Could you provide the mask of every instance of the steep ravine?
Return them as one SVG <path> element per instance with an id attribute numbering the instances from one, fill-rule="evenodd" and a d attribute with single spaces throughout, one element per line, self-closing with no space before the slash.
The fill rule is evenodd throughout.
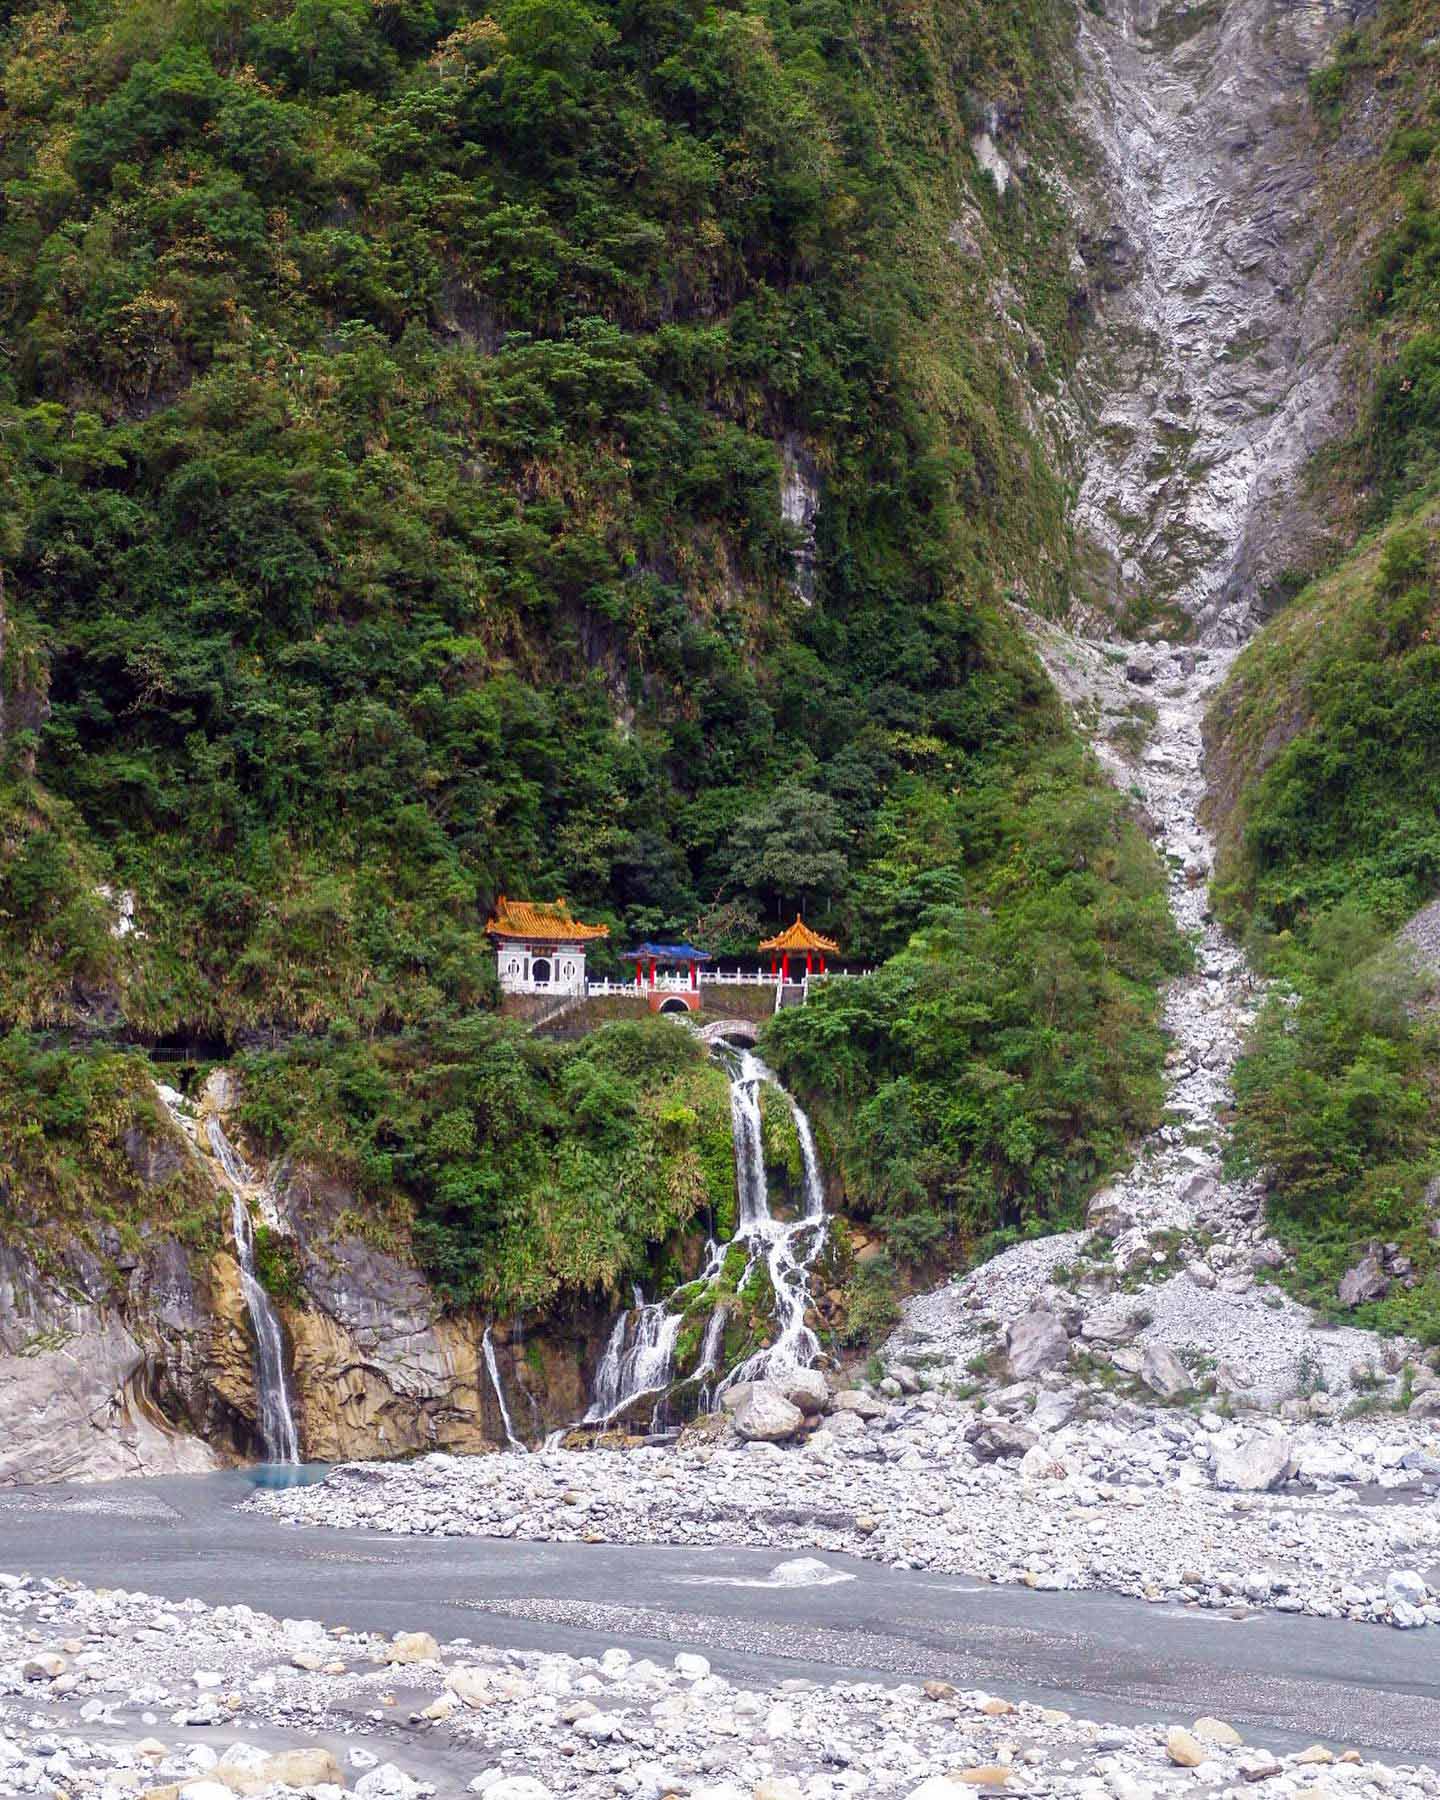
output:
<path id="1" fill-rule="evenodd" d="M 1284 1259 L 1267 1232 L 1259 1183 L 1226 1181 L 1222 1167 L 1231 1072 L 1258 1000 L 1255 977 L 1209 911 L 1215 845 L 1201 816 L 1209 782 L 1201 727 L 1239 649 L 1258 631 L 1280 576 L 1311 559 L 1330 524 L 1305 487 L 1310 458 L 1346 424 L 1345 325 L 1354 310 L 1364 235 L 1333 254 L 1338 225 L 1323 206 L 1322 160 L 1358 158 L 1373 145 L 1324 139 L 1308 100 L 1308 77 L 1355 14 L 1352 8 L 1243 0 L 1218 8 L 1160 8 L 1126 3 L 1080 17 L 1082 115 L 1099 163 L 1088 190 L 1106 270 L 1080 365 L 1079 402 L 1089 415 L 1075 520 L 1090 578 L 1072 631 L 1032 618 L 1032 638 L 1054 682 L 1087 728 L 1117 784 L 1135 795 L 1169 869 L 1170 908 L 1195 947 L 1195 972 L 1172 985 L 1164 1016 L 1171 1043 L 1165 1124 L 1141 1145 L 1133 1166 L 1092 1200 L 1085 1229 L 1022 1243 L 978 1268 L 962 1282 L 911 1302 L 890 1347 L 899 1360 L 929 1354 L 968 1371 L 1035 1331 L 1026 1315 L 1058 1319 L 1052 1363 L 1069 1335 L 1082 1358 L 1168 1395 L 1179 1381 L 1271 1406 L 1317 1382 L 1333 1396 L 1400 1368 L 1406 1350 L 1359 1330 L 1312 1332 L 1309 1312 L 1257 1280 Z"/>
<path id="2" fill-rule="evenodd" d="M 1320 204 L 1326 160 L 1353 161 L 1374 147 L 1353 134 L 1327 138 L 1309 100 L 1307 79 L 1363 5 L 1236 0 L 1217 6 L 1163 6 L 1148 0 L 1113 0 L 1100 9 L 1079 8 L 1081 124 L 1097 155 L 1080 189 L 1097 278 L 1093 319 L 1076 386 L 1084 419 L 1076 513 L 1088 605 L 1102 615 L 1199 630 L 1207 643 L 1237 645 L 1284 576 L 1311 561 L 1330 524 L 1306 490 L 1306 464 L 1347 422 L 1345 323 L 1354 310 L 1365 241 Z"/>

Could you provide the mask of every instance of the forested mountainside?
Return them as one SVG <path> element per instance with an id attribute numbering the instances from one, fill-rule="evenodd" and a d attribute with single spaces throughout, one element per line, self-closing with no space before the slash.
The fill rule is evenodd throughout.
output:
<path id="1" fill-rule="evenodd" d="M 1239 661 L 1211 716 L 1212 806 L 1223 835 L 1217 896 L 1223 915 L 1279 985 L 1238 1074 L 1240 1159 L 1269 1170 L 1271 1215 L 1298 1256 L 1302 1289 L 1332 1304 L 1338 1276 L 1370 1242 L 1385 1242 L 1423 1270 L 1435 1264 L 1434 1145 L 1440 1118 L 1440 1043 L 1432 994 L 1438 937 L 1424 915 L 1395 942 L 1395 935 L 1440 886 L 1440 355 L 1440 11 L 1431 0 L 1396 0 L 1339 42 L 1333 58 L 1311 78 L 1312 103 L 1328 135 L 1368 141 L 1372 155 L 1332 172 L 1325 201 L 1339 234 L 1366 245 L 1368 280 L 1349 334 L 1347 373 L 1353 397 L 1353 428 L 1312 463 L 1308 483 L 1337 525 L 1339 540 L 1316 578 L 1294 595 Z M 1434 1286 L 1383 1294 L 1367 1315 L 1387 1327 L 1440 1334 Z"/>
<path id="2" fill-rule="evenodd" d="M 675 935 L 741 951 L 797 908 L 875 970 L 765 1028 L 766 1054 L 813 1111 L 834 1208 L 867 1234 L 862 1265 L 835 1228 L 826 1328 L 860 1341 L 891 1314 L 897 1271 L 937 1269 L 1068 1222 L 1139 1138 L 1203 1158 L 1228 1129 L 1228 1044 L 1247 1028 L 1236 952 L 1210 939 L 1167 1047 L 1160 990 L 1192 960 L 1166 898 L 1205 941 L 1198 709 L 1263 612 L 1273 615 L 1218 694 L 1208 728 L 1220 909 L 1280 988 L 1236 1074 L 1235 1168 L 1263 1171 L 1298 1286 L 1318 1296 L 1373 1237 L 1414 1270 L 1364 1321 L 1428 1330 L 1437 1291 L 1426 1209 L 1439 1051 L 1407 977 L 1367 958 L 1436 887 L 1429 708 L 1439 397 L 1435 4 L 1394 0 L 1373 18 L 1245 0 L 1185 10 L 1047 0 L 748 0 L 743 4 L 94 2 L 6 7 L 0 20 L 0 485 L 0 1272 L 12 1360 L 85 1329 L 155 1414 L 242 1445 L 254 1405 L 221 1165 L 235 1133 L 285 1216 L 256 1222 L 255 1256 L 309 1391 L 311 1448 L 471 1441 L 493 1320 L 562 1335 L 506 1354 L 566 1370 L 562 1418 L 619 1294 L 685 1277 L 735 1201 L 730 1084 L 697 1042 L 663 1023 L 617 1020 L 566 1044 L 501 1015 L 484 925 L 499 894 L 555 897 L 612 930 L 596 974 L 632 939 Z M 772 1106 L 764 1151 L 778 1183 L 804 1173 L 795 1128 Z M 182 1050 L 193 1113 L 156 1085 Z M 1200 1098 L 1166 1114 L 1195 1053 Z"/>
<path id="3" fill-rule="evenodd" d="M 1055 413 L 1106 258 L 1066 207 L 1063 170 L 1086 155 L 1067 120 L 1072 18 L 1059 0 L 633 5 L 568 0 L 81 4 L 5 9 L 3 191 L 4 760 L 0 959 L 8 1225 L 58 1212 L 130 1230 L 135 1211 L 174 1209 L 197 1242 L 215 1226 L 139 1182 L 125 1131 L 162 1129 L 135 1044 L 199 1040 L 244 1054 L 249 1129 L 350 1184 L 363 1210 L 407 1230 L 450 1295 L 512 1306 L 631 1275 L 702 1194 L 706 1108 L 684 1100 L 670 1050 L 618 1062 L 537 1042 L 498 1020 L 483 925 L 496 892 L 558 894 L 625 937 L 680 931 L 735 948 L 797 902 L 856 957 L 894 960 L 874 992 L 872 1108 L 884 1145 L 842 1169 L 851 1205 L 881 1212 L 904 1255 L 1075 1205 L 1160 1105 L 1156 984 L 1184 962 L 1145 837 L 1068 726 L 1006 603 L 1060 609 L 1070 586 L 1067 478 Z"/>

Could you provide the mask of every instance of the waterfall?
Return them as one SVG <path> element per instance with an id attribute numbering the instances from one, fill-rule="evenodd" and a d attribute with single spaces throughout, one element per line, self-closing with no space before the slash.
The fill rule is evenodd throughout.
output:
<path id="1" fill-rule="evenodd" d="M 699 1358 L 695 1372 L 696 1376 L 703 1376 L 714 1373 L 717 1369 L 725 1328 L 729 1315 L 728 1308 L 723 1305 L 716 1307 L 708 1323 L 701 1347 Z"/>
<path id="2" fill-rule="evenodd" d="M 741 1052 L 732 1069 L 730 1097 L 735 1154 L 737 1189 L 737 1238 L 769 1221 L 767 1182 L 764 1164 L 762 1123 L 759 1096 L 763 1067 L 753 1053 Z"/>
<path id="3" fill-rule="evenodd" d="M 482 1336 L 482 1350 L 485 1363 L 497 1401 L 507 1441 L 510 1448 L 524 1452 L 526 1447 L 516 1434 L 501 1380 L 492 1339 L 491 1326 L 487 1323 Z"/>
<path id="4" fill-rule="evenodd" d="M 249 1316 L 255 1348 L 253 1371 L 260 1434 L 267 1462 L 299 1463 L 300 1451 L 286 1361 L 283 1332 L 269 1296 L 256 1272 L 250 1202 L 252 1193 L 268 1218 L 274 1209 L 273 1197 L 229 1140 L 218 1119 L 211 1115 L 204 1123 L 209 1152 L 231 1196 L 231 1224 L 242 1294 Z M 155 1090 L 163 1106 L 197 1156 L 202 1151 L 194 1108 L 177 1090 L 158 1083 Z"/>
<path id="5" fill-rule="evenodd" d="M 825 1242 L 824 1191 L 812 1129 L 805 1112 L 758 1057 L 743 1051 L 730 1060 L 732 1120 L 734 1124 L 738 1206 L 736 1240 L 748 1250 L 752 1266 L 763 1259 L 773 1288 L 777 1333 L 774 1341 L 745 1360 L 722 1381 L 721 1390 L 740 1382 L 765 1379 L 811 1365 L 819 1351 L 818 1338 L 805 1321 L 810 1302 L 809 1273 Z M 771 1085 L 786 1099 L 795 1125 L 802 1157 L 804 1210 L 800 1221 L 788 1224 L 775 1220 L 770 1213 L 764 1158 L 759 1090 L 762 1083 Z"/>
<path id="6" fill-rule="evenodd" d="M 254 1376 L 260 1431 L 267 1461 L 274 1463 L 299 1463 L 300 1451 L 286 1369 L 283 1334 L 277 1315 L 255 1268 L 253 1227 L 245 1191 L 256 1179 L 229 1141 L 217 1119 L 207 1120 L 207 1138 L 230 1186 L 232 1198 L 231 1222 L 242 1293 L 250 1318 L 255 1345 Z"/>
<path id="7" fill-rule="evenodd" d="M 716 1052 L 730 1072 L 730 1102 L 736 1173 L 737 1223 L 732 1241 L 708 1244 L 699 1283 L 708 1289 L 722 1273 L 731 1245 L 743 1246 L 748 1261 L 739 1285 L 742 1291 L 754 1268 L 764 1263 L 774 1294 L 776 1330 L 773 1342 L 753 1355 L 722 1381 L 718 1392 L 739 1381 L 762 1379 L 809 1366 L 819 1352 L 819 1341 L 806 1321 L 811 1299 L 809 1274 L 825 1242 L 825 1195 L 812 1128 L 803 1110 L 758 1056 L 721 1043 Z M 661 1396 L 654 1416 L 658 1420 L 674 1376 L 674 1350 L 687 1313 L 694 1309 L 694 1284 L 687 1284 L 685 1305 L 675 1305 L 676 1297 L 648 1303 L 636 1288 L 633 1306 L 618 1316 L 595 1373 L 589 1405 L 581 1424 L 606 1425 L 650 1393 Z M 765 1163 L 760 1089 L 768 1085 L 784 1098 L 794 1121 L 802 1159 L 804 1204 L 801 1219 L 787 1223 L 771 1216 Z M 710 1313 L 696 1366 L 686 1379 L 702 1383 L 702 1404 L 711 1400 L 708 1378 L 718 1373 L 728 1309 L 722 1302 Z"/>
<path id="8" fill-rule="evenodd" d="M 591 1403 L 581 1423 L 604 1424 L 650 1393 L 662 1394 L 671 1382 L 675 1343 L 684 1321 L 683 1311 L 669 1312 L 664 1302 L 645 1303 L 637 1288 L 633 1310 L 620 1314 L 595 1375 Z"/>

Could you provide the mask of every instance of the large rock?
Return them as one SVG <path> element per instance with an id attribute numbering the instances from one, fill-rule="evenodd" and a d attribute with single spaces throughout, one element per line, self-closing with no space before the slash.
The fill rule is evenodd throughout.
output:
<path id="1" fill-rule="evenodd" d="M 1107 1318 L 1099 1317 L 1087 1319 L 1082 1325 L 1080 1334 L 1085 1343 L 1111 1347 L 1124 1344 L 1133 1336 L 1137 1327 L 1128 1317 L 1116 1314 Z"/>
<path id="2" fill-rule="evenodd" d="M 777 1387 L 765 1382 L 754 1383 L 744 1402 L 732 1417 L 736 1434 L 746 1441 L 779 1442 L 793 1438 L 803 1427 L 804 1416 L 799 1408 L 791 1403 Z"/>
<path id="3" fill-rule="evenodd" d="M 795 1370 L 786 1376 L 778 1384 L 785 1398 L 807 1416 L 813 1416 L 824 1412 L 829 1402 L 829 1389 L 824 1375 L 816 1369 Z"/>
<path id="4" fill-rule="evenodd" d="M 835 1412 L 854 1414 L 864 1421 L 885 1416 L 888 1410 L 884 1402 L 877 1397 L 859 1389 L 845 1389 L 833 1395 L 832 1408 Z"/>
<path id="5" fill-rule="evenodd" d="M 447 1671 L 446 1686 L 466 1707 L 477 1709 L 489 1706 L 497 1700 L 497 1694 L 489 1671 L 480 1666 L 470 1665 L 458 1665 Z"/>
<path id="6" fill-rule="evenodd" d="M 260 1771 L 267 1784 L 302 1788 L 324 1784 L 343 1786 L 346 1778 L 332 1754 L 322 1747 L 309 1747 L 279 1752 L 271 1756 Z"/>
<path id="7" fill-rule="evenodd" d="M 405 1664 L 437 1660 L 439 1656 L 438 1643 L 432 1634 L 423 1631 L 397 1633 L 386 1648 L 386 1660 L 392 1664 Z"/>
<path id="8" fill-rule="evenodd" d="M 1195 1768 L 1207 1760 L 1207 1754 L 1205 1749 L 1190 1732 L 1179 1726 L 1173 1726 L 1167 1733 L 1166 1748 L 1170 1761 L 1178 1767 Z"/>
<path id="9" fill-rule="evenodd" d="M 1020 1461 L 1020 1473 L 1027 1479 L 1039 1481 L 1056 1481 L 1065 1479 L 1068 1472 L 1064 1461 L 1043 1440 L 1035 1443 L 1026 1450 Z"/>
<path id="10" fill-rule="evenodd" d="M 1133 1227 L 1135 1220 L 1121 1188 L 1117 1186 L 1108 1186 L 1094 1193 L 1086 1207 L 1086 1226 L 1105 1237 L 1113 1238 Z"/>
<path id="11" fill-rule="evenodd" d="M 1145 1346 L 1140 1372 L 1142 1381 L 1154 1392 L 1165 1399 L 1172 1399 L 1190 1390 L 1192 1383 L 1188 1372 L 1173 1351 L 1163 1343 L 1151 1343 Z"/>
<path id="12" fill-rule="evenodd" d="M 986 1424 L 972 1441 L 972 1449 L 983 1462 L 1021 1458 L 1038 1442 L 1036 1434 L 1022 1426 L 1005 1421 L 996 1421 Z"/>
<path id="13" fill-rule="evenodd" d="M 1241 1734 L 1229 1723 L 1207 1714 L 1196 1720 L 1192 1728 L 1194 1738 L 1203 1743 L 1223 1747 L 1236 1747 L 1242 1742 Z"/>
<path id="14" fill-rule="evenodd" d="M 1293 1446 L 1287 1437 L 1254 1435 L 1229 1448 L 1220 1450 L 1215 1459 L 1214 1476 L 1216 1486 L 1223 1489 L 1242 1491 L 1267 1491 L 1278 1486 L 1293 1473 L 1295 1466 Z"/>
<path id="15" fill-rule="evenodd" d="M 1341 1305 L 1347 1308 L 1385 1298 L 1391 1284 L 1376 1251 L 1372 1249 L 1361 1261 L 1343 1275 L 1338 1285 L 1338 1297 Z"/>
<path id="16" fill-rule="evenodd" d="M 1006 1331 L 1006 1354 L 1012 1378 L 1025 1381 L 1042 1371 L 1064 1367 L 1069 1358 L 1070 1340 L 1060 1319 L 1048 1310 L 1035 1310 L 1012 1321 Z"/>
<path id="17" fill-rule="evenodd" d="M 1427 1584 L 1422 1576 L 1414 1570 L 1399 1570 L 1391 1573 L 1386 1582 L 1386 1600 L 1392 1606 L 1398 1603 L 1404 1603 L 1414 1607 L 1424 1607 L 1431 1598 Z"/>

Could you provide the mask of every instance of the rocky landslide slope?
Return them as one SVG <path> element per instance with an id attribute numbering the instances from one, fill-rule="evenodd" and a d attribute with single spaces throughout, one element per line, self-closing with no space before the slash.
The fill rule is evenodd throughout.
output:
<path id="1" fill-rule="evenodd" d="M 1366 240 L 1329 216 L 1319 202 L 1324 164 L 1357 160 L 1373 148 L 1367 134 L 1326 138 L 1309 102 L 1308 79 L 1356 16 L 1351 5 L 1236 0 L 1217 6 L 1164 5 L 1152 0 L 1114 0 L 1103 7 L 1079 9 L 1080 121 L 1096 160 L 1080 189 L 1095 273 L 1093 314 L 1076 383 L 1084 413 L 1076 523 L 1087 557 L 1088 598 L 1100 614 L 1194 619 L 1210 643 L 1236 643 L 1249 634 L 1246 611 L 1288 571 L 1309 561 L 1330 523 L 1305 500 L 1302 478 L 1308 460 L 1346 426 L 1350 408 L 1343 377 L 1346 325 L 1356 311 Z"/>
<path id="2" fill-rule="evenodd" d="M 1335 205 L 1342 173 L 1364 164 L 1384 138 L 1383 110 L 1357 113 L 1338 134 L 1325 132 L 1310 101 L 1309 80 L 1356 17 L 1351 8 L 1242 0 L 1210 9 L 1121 3 L 1079 14 L 1080 119 L 1096 160 L 1078 189 L 1097 281 L 1074 396 L 1079 407 L 1077 529 L 1088 554 L 1087 591 L 1069 630 L 1032 618 L 1032 636 L 1059 691 L 1072 705 L 1117 784 L 1132 794 L 1170 870 L 1170 907 L 1195 948 L 1195 971 L 1172 985 L 1164 1019 L 1172 1041 L 1165 1124 L 1142 1144 L 1133 1167 L 1092 1199 L 1084 1229 L 1021 1242 L 949 1287 L 910 1302 L 889 1350 L 998 1387 L 1046 1367 L 1082 1384 L 1095 1378 L 1169 1400 L 1203 1391 L 1234 1405 L 1306 1407 L 1322 1415 L 1375 1395 L 1428 1416 L 1436 1400 L 1413 1386 L 1420 1346 L 1352 1329 L 1315 1331 L 1311 1315 L 1268 1283 L 1287 1258 L 1266 1227 L 1261 1183 L 1227 1180 L 1223 1167 L 1233 1065 L 1257 1013 L 1258 983 L 1210 910 L 1216 848 L 1203 814 L 1212 777 L 1201 729 L 1241 647 L 1257 633 L 1280 575 L 1313 560 L 1332 524 L 1305 479 L 1314 455 L 1353 422 L 1346 378 L 1373 231 Z"/>

